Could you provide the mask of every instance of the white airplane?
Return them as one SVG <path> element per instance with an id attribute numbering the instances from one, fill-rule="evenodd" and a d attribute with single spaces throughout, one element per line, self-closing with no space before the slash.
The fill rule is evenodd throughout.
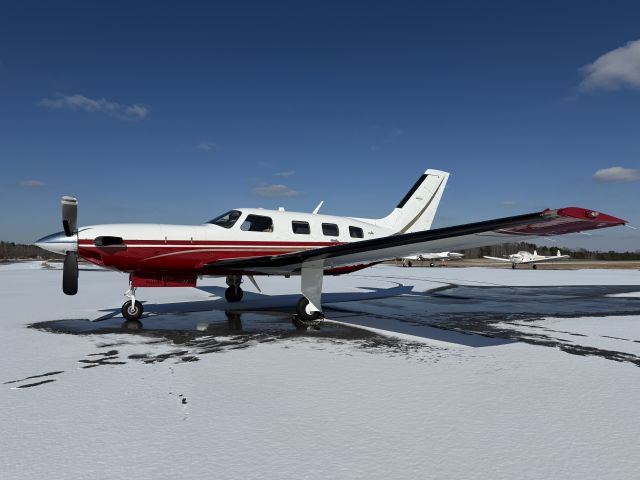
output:
<path id="1" fill-rule="evenodd" d="M 452 252 L 446 251 L 448 252 L 430 253 L 423 253 L 416 255 L 402 257 L 402 265 L 406 267 L 411 267 L 413 262 L 418 261 L 423 261 L 430 260 L 430 267 L 435 267 L 435 261 L 439 260 L 443 263 L 448 260 L 460 260 L 465 256 L 463 254 Z"/>
<path id="2" fill-rule="evenodd" d="M 537 263 L 545 262 L 569 258 L 569 255 L 562 255 L 559 248 L 555 256 L 544 256 L 538 255 L 536 249 L 532 254 L 526 251 L 520 251 L 514 254 L 508 255 L 507 258 L 501 258 L 486 256 L 483 258 L 503 262 L 510 262 L 512 265 L 512 269 L 515 269 L 518 264 L 532 264 L 532 269 L 537 269 Z"/>
<path id="3" fill-rule="evenodd" d="M 572 207 L 431 230 L 431 225 L 450 173 L 430 169 L 423 174 L 399 203 L 387 216 L 377 219 L 342 217 L 312 213 L 246 208 L 233 209 L 201 225 L 131 224 L 106 224 L 77 228 L 77 199 L 62 197 L 62 222 L 64 231 L 41 238 L 35 244 L 50 251 L 65 254 L 63 273 L 63 292 L 73 296 L 78 290 L 78 256 L 98 266 L 129 273 L 129 288 L 125 294 L 128 299 L 122 306 L 122 314 L 128 321 L 137 322 L 143 312 L 143 306 L 135 295 L 138 287 L 195 287 L 198 279 L 204 276 L 225 276 L 228 287 L 224 295 L 228 302 L 238 302 L 242 297 L 241 281 L 245 275 L 259 291 L 254 275 L 300 275 L 302 296 L 296 306 L 297 320 L 310 323 L 321 317 L 321 297 L 323 276 L 349 273 L 387 260 L 429 251 L 457 250 L 540 236 L 556 235 L 626 224 L 624 220 L 590 210 Z"/>

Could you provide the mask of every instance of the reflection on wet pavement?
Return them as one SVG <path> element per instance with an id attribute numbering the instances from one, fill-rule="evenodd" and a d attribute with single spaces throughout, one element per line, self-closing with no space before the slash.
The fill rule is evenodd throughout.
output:
<path id="1" fill-rule="evenodd" d="M 64 319 L 36 323 L 29 327 L 52 333 L 96 336 L 118 334 L 97 345 L 100 351 L 78 361 L 83 369 L 124 364 L 128 361 L 155 363 L 171 359 L 180 362 L 197 362 L 202 355 L 246 348 L 264 343 L 295 339 L 339 343 L 376 352 L 411 355 L 416 352 L 454 352 L 445 345 L 436 346 L 372 332 L 371 328 L 455 344 L 476 347 L 484 347 L 516 342 L 555 347 L 572 354 L 598 356 L 612 360 L 640 365 L 640 358 L 630 353 L 595 348 L 566 340 L 566 334 L 576 339 L 581 335 L 563 331 L 565 338 L 558 338 L 557 332 L 549 329 L 532 330 L 532 326 L 543 317 L 566 317 L 620 315 L 640 315 L 640 299 L 608 296 L 614 294 L 638 291 L 638 286 L 520 287 L 488 287 L 450 286 L 422 293 L 416 292 L 383 298 L 375 291 L 369 299 L 346 296 L 343 302 L 325 302 L 325 313 L 332 321 L 324 321 L 320 330 L 295 328 L 289 309 L 216 310 L 184 312 L 178 303 L 177 313 L 151 311 L 142 318 L 141 329 L 134 329 L 119 316 L 108 315 L 94 322 L 84 319 Z M 143 350 L 123 356 L 117 348 L 123 345 L 139 347 Z M 640 339 L 620 339 L 638 343 Z M 407 287 L 396 287 L 406 293 Z M 160 351 L 153 345 L 162 345 Z"/>

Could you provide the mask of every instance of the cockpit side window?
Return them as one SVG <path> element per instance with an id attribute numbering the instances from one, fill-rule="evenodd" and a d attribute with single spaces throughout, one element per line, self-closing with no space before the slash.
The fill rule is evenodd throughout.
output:
<path id="1" fill-rule="evenodd" d="M 244 231 L 267 232 L 273 232 L 273 220 L 269 217 L 258 215 L 248 215 L 244 222 L 242 224 L 240 228 Z"/>
<path id="2" fill-rule="evenodd" d="M 214 224 L 227 229 L 232 228 L 242 214 L 239 210 L 232 210 L 225 213 L 215 218 L 208 222 L 210 224 Z"/>

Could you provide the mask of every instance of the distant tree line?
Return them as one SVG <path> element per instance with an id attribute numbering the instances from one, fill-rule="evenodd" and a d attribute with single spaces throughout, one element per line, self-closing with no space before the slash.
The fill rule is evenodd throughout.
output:
<path id="1" fill-rule="evenodd" d="M 0 260 L 19 259 L 41 259 L 45 260 L 54 259 L 62 259 L 64 256 L 47 251 L 33 245 L 17 244 L 13 242 L 8 242 L 0 241 Z"/>
<path id="2" fill-rule="evenodd" d="M 523 242 L 517 242 L 469 249 L 458 251 L 466 256 L 464 258 L 480 258 L 484 256 L 503 257 L 521 251 L 527 251 L 531 253 L 536 250 L 539 255 L 552 256 L 557 254 L 558 247 L 552 246 L 552 247 Z M 640 249 L 633 252 L 620 252 L 610 251 L 606 252 L 596 251 L 591 251 L 583 248 L 575 250 L 561 248 L 561 254 L 565 254 L 569 255 L 574 259 L 593 260 L 626 261 L 640 260 Z"/>

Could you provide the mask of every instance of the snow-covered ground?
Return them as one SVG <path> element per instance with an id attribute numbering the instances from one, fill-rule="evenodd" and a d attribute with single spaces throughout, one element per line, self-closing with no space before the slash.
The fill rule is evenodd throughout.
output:
<path id="1" fill-rule="evenodd" d="M 376 267 L 350 275 L 325 279 L 323 300 L 328 321 L 320 331 L 297 331 L 288 320 L 299 292 L 299 278 L 258 278 L 262 295 L 246 282 L 244 301 L 232 311 L 221 297 L 225 279 L 206 279 L 200 289 L 139 289 L 138 294 L 145 303 L 144 331 L 122 331 L 119 311 L 126 285 L 125 275 L 92 269 L 80 271 L 80 293 L 73 298 L 62 295 L 60 270 L 41 268 L 39 263 L 0 265 L 0 344 L 2 364 L 0 379 L 0 479 L 207 478 L 387 478 L 568 479 L 634 478 L 640 470 L 640 369 L 640 272 L 633 270 L 520 270 Z"/>

